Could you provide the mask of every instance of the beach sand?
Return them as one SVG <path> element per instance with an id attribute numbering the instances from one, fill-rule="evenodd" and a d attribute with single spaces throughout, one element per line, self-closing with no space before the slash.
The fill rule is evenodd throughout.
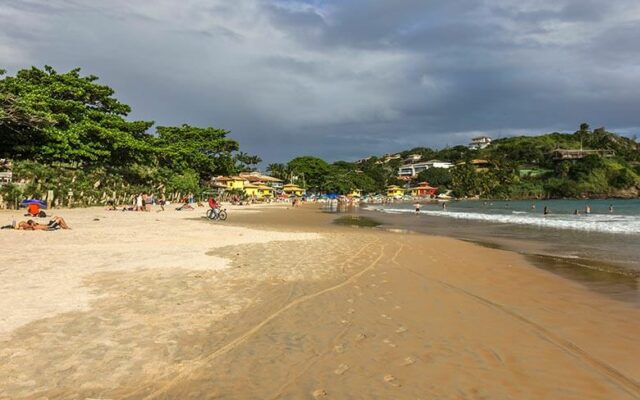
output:
<path id="1" fill-rule="evenodd" d="M 44 232 L 0 231 L 0 398 L 128 399 L 151 398 L 277 399 L 640 399 L 640 310 L 590 291 L 578 284 L 530 266 L 522 256 L 448 238 L 331 225 L 332 217 L 311 206 L 293 209 L 281 206 L 230 209 L 227 223 L 203 220 L 204 209 L 188 212 L 141 213 L 104 211 L 97 208 L 59 211 L 74 229 L 70 231 Z M 10 221 L 12 212 L 2 211 L 0 218 Z"/>

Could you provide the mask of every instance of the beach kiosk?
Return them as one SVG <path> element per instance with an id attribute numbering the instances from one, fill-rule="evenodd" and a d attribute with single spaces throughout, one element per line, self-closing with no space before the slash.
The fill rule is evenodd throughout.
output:
<path id="1" fill-rule="evenodd" d="M 283 186 L 283 192 L 289 196 L 303 196 L 305 192 L 305 190 L 301 188 L 294 184 L 287 184 Z"/>
<path id="2" fill-rule="evenodd" d="M 425 181 L 426 182 L 420 182 L 417 187 L 411 188 L 411 195 L 415 197 L 433 197 L 435 196 L 438 189 L 437 187 L 433 187 L 429 185 L 429 183 Z"/>
<path id="3" fill-rule="evenodd" d="M 260 198 L 270 199 L 274 197 L 275 189 L 265 184 L 259 184 L 258 186 L 257 197 Z"/>
<path id="4" fill-rule="evenodd" d="M 387 187 L 387 197 L 391 198 L 395 198 L 398 199 L 403 197 L 405 193 L 404 189 L 396 185 L 392 185 Z"/>

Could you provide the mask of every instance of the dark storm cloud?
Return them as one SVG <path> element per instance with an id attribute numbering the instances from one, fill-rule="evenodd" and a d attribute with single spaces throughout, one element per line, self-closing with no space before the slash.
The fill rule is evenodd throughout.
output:
<path id="1" fill-rule="evenodd" d="M 417 146 L 442 146 L 463 143 L 479 131 L 495 136 L 573 129 L 583 120 L 632 135 L 640 123 L 635 105 L 640 104 L 640 71 L 637 66 L 640 61 L 640 5 L 634 0 L 599 1 L 595 0 L 471 0 L 339 1 L 185 0 L 128 1 L 28 0 L 19 2 L 0 1 L 0 66 L 12 71 L 32 65 L 50 64 L 62 71 L 78 66 L 115 88 L 119 98 L 133 106 L 132 118 L 151 119 L 162 125 L 186 123 L 216 126 L 231 130 L 245 150 L 260 154 L 266 161 L 284 161 L 298 154 L 313 154 L 332 159 L 350 159 Z"/>

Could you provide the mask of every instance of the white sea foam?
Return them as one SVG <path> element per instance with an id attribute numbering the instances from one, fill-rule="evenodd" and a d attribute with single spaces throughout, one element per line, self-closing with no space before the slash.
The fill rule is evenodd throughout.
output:
<path id="1" fill-rule="evenodd" d="M 620 234 L 640 234 L 640 216 L 602 214 L 580 215 L 553 214 L 547 215 L 526 213 L 498 214 L 452 211 L 436 211 L 422 210 L 421 214 L 450 218 L 481 221 L 505 224 L 527 225 L 548 228 L 563 229 Z M 377 207 L 371 209 L 392 214 L 415 213 L 413 209 L 406 209 Z"/>

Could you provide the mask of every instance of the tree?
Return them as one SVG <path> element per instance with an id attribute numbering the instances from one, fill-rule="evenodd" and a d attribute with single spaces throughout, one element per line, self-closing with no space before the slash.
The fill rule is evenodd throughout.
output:
<path id="1" fill-rule="evenodd" d="M 81 76 L 79 68 L 60 74 L 47 65 L 43 70 L 34 67 L 19 71 L 15 77 L 4 77 L 0 82 L 0 155 L 21 159 L 30 159 L 91 165 L 134 161 L 151 150 L 144 136 L 153 123 L 145 121 L 130 122 L 124 119 L 130 111 L 130 107 L 113 98 L 114 91 L 110 87 L 97 84 L 97 76 Z"/>
<path id="2" fill-rule="evenodd" d="M 272 164 L 268 164 L 266 171 L 272 176 L 279 179 L 284 180 L 288 180 L 290 177 L 290 172 L 287 167 L 287 165 L 280 163 L 270 163 Z"/>
<path id="3" fill-rule="evenodd" d="M 310 156 L 303 156 L 292 159 L 287 165 L 288 169 L 290 170 L 292 175 L 304 178 L 304 182 L 307 188 L 313 190 L 321 190 L 323 185 L 325 176 L 329 171 L 329 165 L 323 160 L 319 158 Z"/>
<path id="4" fill-rule="evenodd" d="M 590 128 L 589 124 L 585 123 L 581 123 L 579 129 L 579 130 L 574 133 L 580 140 L 582 145 L 583 143 L 588 137 L 590 133 L 589 128 L 590 130 Z"/>
<path id="5" fill-rule="evenodd" d="M 236 169 L 243 171 L 254 171 L 256 165 L 260 163 L 263 160 L 258 156 L 254 155 L 250 155 L 244 152 L 240 152 L 235 155 L 235 159 L 237 163 Z"/>
<path id="6" fill-rule="evenodd" d="M 431 185 L 445 188 L 450 186 L 452 181 L 451 173 L 448 169 L 442 168 L 430 168 L 426 170 L 419 173 L 417 177 L 417 181 L 428 181 Z"/>
<path id="7" fill-rule="evenodd" d="M 207 180 L 216 175 L 225 175 L 235 172 L 237 159 L 233 153 L 239 149 L 239 145 L 236 141 L 226 138 L 228 131 L 221 129 L 195 127 L 185 124 L 179 127 L 157 127 L 157 136 L 154 140 L 156 151 L 161 163 L 171 168 L 178 173 L 189 170 L 197 171 L 201 180 Z"/>

